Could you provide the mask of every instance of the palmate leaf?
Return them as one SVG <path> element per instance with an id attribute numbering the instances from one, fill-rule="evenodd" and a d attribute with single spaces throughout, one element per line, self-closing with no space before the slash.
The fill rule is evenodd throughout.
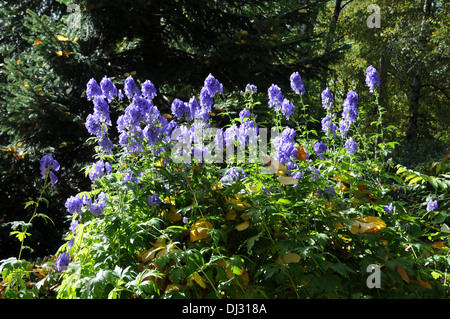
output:
<path id="1" fill-rule="evenodd" d="M 40 217 L 47 221 L 49 221 L 55 226 L 56 226 L 53 220 L 48 216 L 42 213 L 38 213 L 37 215 L 36 213 L 36 217 Z"/>
<path id="2" fill-rule="evenodd" d="M 32 226 L 32 225 L 33 224 L 22 221 L 11 221 L 13 222 L 6 223 L 6 225 L 10 225 L 12 230 L 14 231 L 20 226 L 22 230 L 25 230 Z"/>
<path id="3" fill-rule="evenodd" d="M 21 242 L 23 242 L 26 237 L 31 236 L 31 233 L 27 233 L 26 231 L 21 232 L 17 231 L 12 231 L 14 232 L 10 232 L 10 236 L 15 235 L 16 238 Z"/>
<path id="4" fill-rule="evenodd" d="M 328 267 L 330 268 L 345 278 L 348 278 L 349 274 L 355 273 L 355 271 L 347 265 L 343 263 L 337 263 L 330 266 Z"/>

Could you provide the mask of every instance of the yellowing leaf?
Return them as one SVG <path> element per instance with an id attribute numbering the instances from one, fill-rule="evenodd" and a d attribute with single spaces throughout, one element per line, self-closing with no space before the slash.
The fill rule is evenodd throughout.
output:
<path id="1" fill-rule="evenodd" d="M 177 291 L 181 289 L 182 287 L 181 285 L 177 284 L 171 284 L 167 285 L 167 286 L 165 290 L 166 295 L 167 294 L 173 291 Z"/>
<path id="2" fill-rule="evenodd" d="M 129 72 L 128 74 L 128 72 L 123 75 L 126 76 L 127 76 L 127 77 L 131 75 L 132 76 L 134 76 L 138 73 L 136 71 L 133 71 Z"/>
<path id="3" fill-rule="evenodd" d="M 416 177 L 410 180 L 408 185 L 411 185 L 419 181 L 423 180 L 423 178 L 419 176 Z"/>
<path id="4" fill-rule="evenodd" d="M 244 208 L 249 205 L 248 204 L 246 200 L 244 199 L 242 194 L 236 194 L 235 197 L 237 198 L 226 198 L 225 200 L 227 204 L 233 204 L 237 206 L 239 208 Z"/>
<path id="5" fill-rule="evenodd" d="M 275 173 L 276 176 L 280 176 L 288 172 L 286 166 L 281 163 L 277 161 L 272 161 L 270 164 L 270 170 Z"/>
<path id="6" fill-rule="evenodd" d="M 201 276 L 200 276 L 197 272 L 192 275 L 192 279 L 201 287 L 204 289 L 206 288 L 206 284 Z"/>
<path id="7" fill-rule="evenodd" d="M 156 247 L 154 247 L 150 249 L 145 251 L 138 255 L 138 259 L 141 263 L 145 264 L 149 262 L 155 258 L 156 252 Z"/>
<path id="8" fill-rule="evenodd" d="M 369 216 L 364 218 L 359 218 L 353 221 L 352 221 L 350 230 L 352 234 L 365 233 L 371 233 L 380 231 L 381 229 L 386 227 L 386 225 L 382 219 L 373 216 Z"/>
<path id="9" fill-rule="evenodd" d="M 445 246 L 446 248 L 447 246 L 447 244 L 443 241 L 438 241 L 430 245 L 434 249 L 443 250 Z"/>
<path id="10" fill-rule="evenodd" d="M 55 51 L 55 52 L 58 56 L 62 56 L 63 54 L 62 50 L 57 50 L 59 51 Z"/>
<path id="11" fill-rule="evenodd" d="M 406 270 L 402 267 L 399 265 L 396 266 L 396 271 L 401 277 L 405 282 L 409 284 L 410 283 L 410 279 L 408 274 Z"/>
<path id="12" fill-rule="evenodd" d="M 414 283 L 420 285 L 430 290 L 432 290 L 432 286 L 429 283 L 422 280 L 412 280 L 409 282 Z"/>
<path id="13" fill-rule="evenodd" d="M 352 234 L 356 234 L 363 233 L 375 226 L 373 225 L 371 225 L 361 220 L 355 220 L 351 222 L 351 227 L 350 231 Z"/>
<path id="14" fill-rule="evenodd" d="M 57 38 L 58 40 L 64 42 L 68 41 L 69 39 L 69 38 L 59 34 L 58 33 Z"/>
<path id="15" fill-rule="evenodd" d="M 167 247 L 162 249 L 156 254 L 155 259 L 162 257 L 168 254 L 169 253 L 180 251 L 173 245 L 168 245 Z"/>
<path id="16" fill-rule="evenodd" d="M 366 231 L 368 233 L 372 232 L 376 232 L 386 227 L 386 225 L 384 221 L 379 218 L 373 216 L 369 216 L 364 218 L 364 221 L 371 224 L 375 224 L 376 225 L 372 228 Z"/>
<path id="17" fill-rule="evenodd" d="M 208 229 L 213 229 L 213 228 L 212 224 L 208 221 L 206 221 L 202 218 L 200 218 L 193 226 L 191 229 L 190 234 L 190 238 L 192 242 L 208 238 L 211 235 L 208 233 Z"/>
<path id="18" fill-rule="evenodd" d="M 287 176 L 281 176 L 277 178 L 279 179 L 278 180 L 281 184 L 286 185 L 294 185 L 298 183 L 298 180 L 294 178 Z"/>
<path id="19" fill-rule="evenodd" d="M 176 221 L 182 220 L 182 217 L 180 213 L 178 213 L 177 208 L 176 210 L 175 206 L 171 206 L 169 210 L 169 215 L 168 213 L 169 221 L 173 223 L 174 222 L 178 222 Z"/>
<path id="20" fill-rule="evenodd" d="M 236 216 L 237 216 L 236 210 L 232 209 L 228 211 L 227 212 L 225 218 L 227 220 L 236 220 Z"/>
<path id="21" fill-rule="evenodd" d="M 290 252 L 281 257 L 282 256 L 278 256 L 275 262 L 281 265 L 286 264 L 293 263 L 297 263 L 299 262 L 301 258 L 298 254 Z"/>
<path id="22" fill-rule="evenodd" d="M 235 229 L 239 231 L 242 231 L 248 228 L 250 224 L 250 222 L 248 221 L 244 221 L 244 222 L 236 226 Z"/>

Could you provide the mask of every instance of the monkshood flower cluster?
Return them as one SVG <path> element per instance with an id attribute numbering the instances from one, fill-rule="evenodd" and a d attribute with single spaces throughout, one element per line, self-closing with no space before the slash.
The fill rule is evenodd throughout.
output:
<path id="1" fill-rule="evenodd" d="M 104 193 L 100 193 L 97 199 L 95 200 L 84 195 L 79 194 L 75 196 L 70 196 L 66 201 L 65 206 L 67 211 L 70 215 L 74 215 L 78 214 L 80 216 L 82 215 L 84 210 L 89 210 L 94 216 L 98 217 L 103 213 L 105 208 L 107 204 L 108 195 Z"/>
<path id="2" fill-rule="evenodd" d="M 333 105 L 333 98 L 330 91 L 327 87 L 321 94 L 323 108 L 326 109 L 327 113 L 326 117 L 322 119 L 321 123 L 323 132 L 324 132 L 327 138 L 336 138 L 337 136 L 336 132 L 339 127 L 340 137 L 345 140 L 344 149 L 351 154 L 355 154 L 358 150 L 358 146 L 352 137 L 346 138 L 352 124 L 356 122 L 359 114 L 358 106 L 359 98 L 357 93 L 352 90 L 349 91 L 344 101 L 340 121 L 337 125 L 333 123 L 333 119 L 334 115 L 331 112 Z M 369 66 L 366 71 L 366 83 L 371 93 L 373 93 L 375 85 L 380 86 L 380 79 L 376 70 L 373 66 Z M 327 151 L 327 145 L 322 141 L 320 141 L 315 144 L 314 149 L 316 154 L 320 159 L 324 159 L 322 154 Z"/>
<path id="3" fill-rule="evenodd" d="M 381 83 L 380 78 L 378 74 L 376 69 L 371 65 L 366 69 L 366 77 L 365 81 L 367 86 L 369 87 L 369 91 L 372 93 L 374 92 L 374 88 L 376 84 L 379 87 Z"/>
<path id="4" fill-rule="evenodd" d="M 54 172 L 58 171 L 60 168 L 60 164 L 53 158 L 52 154 L 48 154 L 43 156 L 40 161 L 40 165 L 41 177 L 44 180 L 47 176 L 50 177 L 51 183 L 53 186 L 58 182 L 58 179 Z"/>

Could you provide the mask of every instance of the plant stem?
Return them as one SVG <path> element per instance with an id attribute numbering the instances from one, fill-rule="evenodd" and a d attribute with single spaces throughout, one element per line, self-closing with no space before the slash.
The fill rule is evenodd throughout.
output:
<path id="1" fill-rule="evenodd" d="M 44 184 L 44 185 L 39 195 L 38 201 L 34 203 L 35 208 L 34 209 L 33 213 L 29 221 L 28 220 L 28 224 L 32 224 L 31 223 L 36 216 L 37 209 L 39 205 L 39 203 L 42 198 L 42 196 L 44 192 L 48 185 L 47 184 L 48 177 L 49 173 L 47 173 L 45 177 Z M 19 252 L 18 259 L 19 261 L 21 258 L 22 252 L 24 247 L 24 243 L 25 237 L 23 237 L 21 241 L 21 244 Z"/>

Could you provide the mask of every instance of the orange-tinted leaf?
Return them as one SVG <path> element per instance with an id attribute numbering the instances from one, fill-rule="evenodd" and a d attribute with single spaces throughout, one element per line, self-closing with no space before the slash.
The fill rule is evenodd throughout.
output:
<path id="1" fill-rule="evenodd" d="M 414 283 L 420 285 L 430 290 L 432 290 L 432 287 L 430 283 L 429 285 L 429 283 L 422 280 L 412 280 L 409 282 Z"/>
<path id="2" fill-rule="evenodd" d="M 399 265 L 396 266 L 396 271 L 401 277 L 405 282 L 409 284 L 411 282 L 409 276 L 407 272 L 404 268 Z"/>
<path id="3" fill-rule="evenodd" d="M 365 232 L 367 233 L 376 232 L 386 227 L 386 225 L 384 221 L 377 217 L 371 216 L 369 216 L 364 218 L 364 221 L 370 224 L 374 224 L 376 226 L 374 226 Z"/>
<path id="4" fill-rule="evenodd" d="M 305 147 L 299 146 L 297 149 L 297 153 L 296 158 L 300 161 L 306 161 L 307 159 L 307 154 L 305 149 L 303 148 Z"/>
<path id="5" fill-rule="evenodd" d="M 432 244 L 431 245 L 432 248 L 435 249 L 441 250 L 445 248 L 443 247 L 447 247 L 447 244 L 443 241 L 438 241 Z"/>
<path id="6" fill-rule="evenodd" d="M 367 185 L 357 185 L 358 190 L 360 191 L 367 190 L 368 189 Z"/>
<path id="7" fill-rule="evenodd" d="M 358 218 L 351 223 L 351 230 L 350 230 L 352 234 L 365 233 L 370 233 L 377 232 L 386 227 L 386 225 L 383 220 L 377 217 L 371 216 L 367 216 L 369 217 L 362 218 Z"/>
<path id="8" fill-rule="evenodd" d="M 41 40 L 37 40 L 32 44 L 35 46 L 40 44 L 43 42 Z"/>

